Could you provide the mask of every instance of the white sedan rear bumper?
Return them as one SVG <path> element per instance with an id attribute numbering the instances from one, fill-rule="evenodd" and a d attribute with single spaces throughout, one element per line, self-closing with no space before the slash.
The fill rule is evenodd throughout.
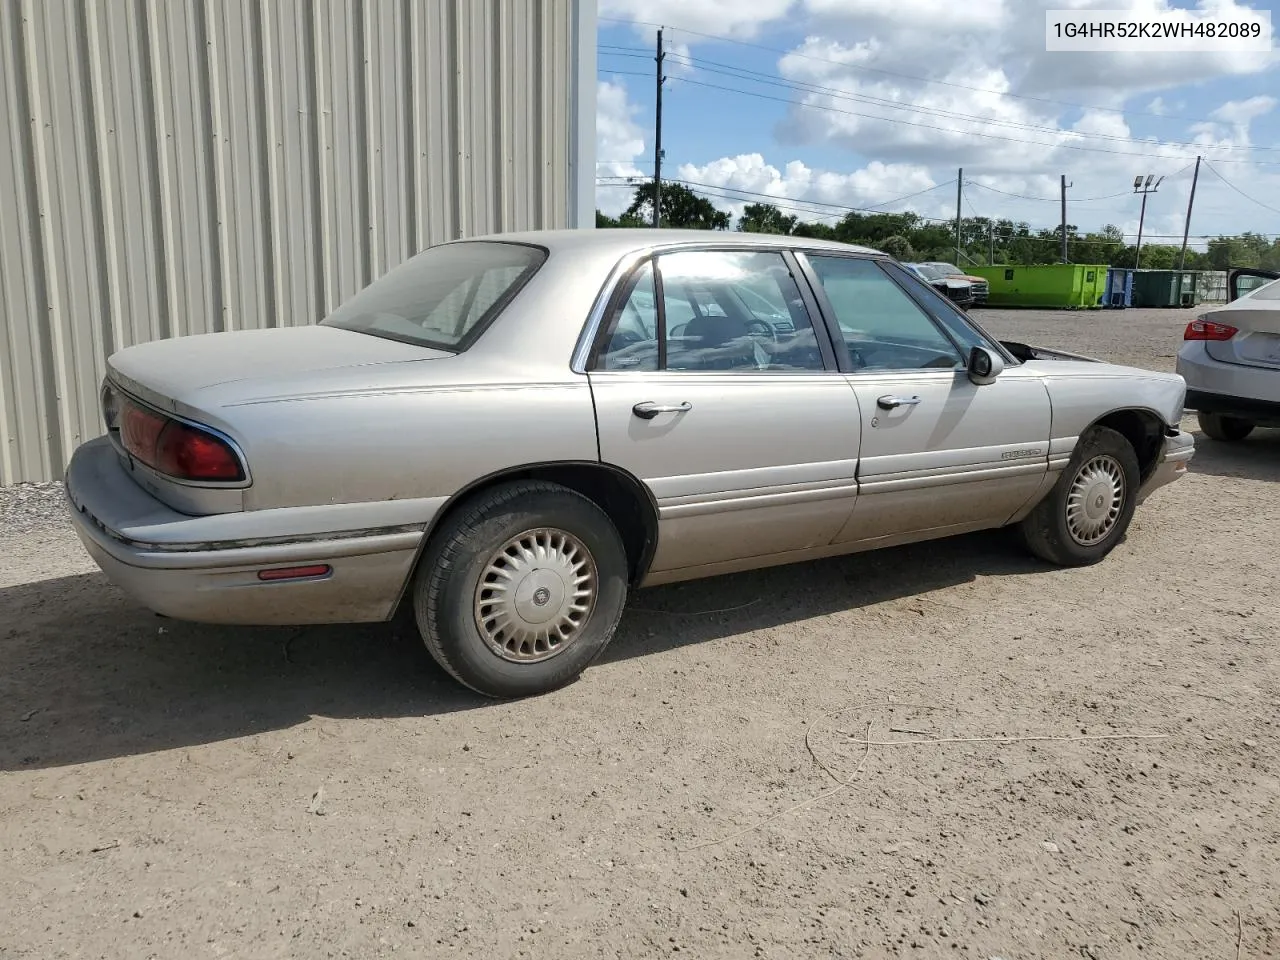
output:
<path id="1" fill-rule="evenodd" d="M 1219 414 L 1266 426 L 1280 425 L 1280 370 L 1219 361 L 1210 356 L 1203 341 L 1191 341 L 1184 344 L 1177 357 L 1177 371 L 1187 382 L 1186 406 L 1199 412 Z"/>

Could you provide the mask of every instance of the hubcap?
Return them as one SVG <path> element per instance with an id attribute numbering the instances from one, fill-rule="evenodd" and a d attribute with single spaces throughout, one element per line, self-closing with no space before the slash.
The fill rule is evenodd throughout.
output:
<path id="1" fill-rule="evenodd" d="M 1125 502 L 1126 482 L 1122 466 L 1111 456 L 1101 455 L 1085 463 L 1077 473 L 1068 494 L 1066 508 L 1066 519 L 1068 531 L 1074 540 L 1083 546 L 1091 546 L 1104 540 L 1114 529 Z"/>
<path id="2" fill-rule="evenodd" d="M 597 591 L 597 574 L 593 557 L 581 541 L 562 530 L 539 528 L 514 536 L 493 554 L 483 570 L 475 593 L 474 616 L 478 629 L 495 655 L 512 662 L 529 663 L 546 660 L 562 652 L 578 638 L 594 607 Z"/>

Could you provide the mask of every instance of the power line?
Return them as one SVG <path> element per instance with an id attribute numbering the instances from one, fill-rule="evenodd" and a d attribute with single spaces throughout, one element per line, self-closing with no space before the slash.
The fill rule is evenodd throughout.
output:
<path id="1" fill-rule="evenodd" d="M 960 130 L 907 120 L 863 113 L 803 102 L 756 92 L 709 83 L 686 77 L 677 77 L 680 82 L 724 91 L 765 100 L 795 105 L 804 108 L 921 128 L 966 137 L 975 137 L 1036 146 L 1051 149 L 1058 148 L 1150 159 L 1165 159 L 1186 160 L 1188 157 L 1155 157 L 1151 155 L 1101 148 L 1066 142 L 1052 143 L 1033 141 L 970 130 Z M 1260 165 L 1280 165 L 1280 160 L 1274 162 L 1224 159 L 1218 162 L 1250 162 Z"/>
<path id="2" fill-rule="evenodd" d="M 731 187 L 673 178 L 664 178 L 664 183 L 677 183 L 687 187 L 694 193 L 715 199 L 734 201 L 759 199 L 779 208 L 817 216 L 822 219 L 847 213 L 882 214 L 886 212 L 869 207 L 856 207 L 799 198 L 782 197 Z M 1032 242 L 1060 243 L 1059 226 L 1035 228 L 1053 231 L 1056 235 L 1049 237 L 1010 234 L 1002 235 L 996 226 L 996 237 L 1007 242 L 1020 239 Z M 622 187 L 650 179 L 643 175 L 615 175 L 596 178 L 596 185 Z M 1070 238 L 1072 243 L 1087 243 L 1116 245 L 1127 244 L 1126 240 L 1111 240 L 1100 238 L 1090 238 L 1078 234 Z M 955 184 L 955 178 L 926 190 L 882 202 L 873 206 L 884 206 Z M 955 218 L 929 217 L 906 210 L 925 222 L 952 225 Z M 1155 234 L 1144 232 L 1144 238 L 1181 240 L 1182 234 Z M 990 221 L 995 226 L 998 218 L 981 216 L 965 194 L 965 200 L 974 214 L 974 219 Z M 1209 241 L 1225 235 L 1192 235 L 1195 239 Z M 1280 234 L 1252 234 L 1267 239 L 1280 239 Z M 813 210 L 814 206 L 832 209 L 831 214 Z M 1122 233 L 1123 238 L 1137 238 L 1137 233 Z M 806 204 L 810 207 L 801 207 L 796 204 Z M 966 180 L 967 185 L 974 183 Z"/>
<path id="3" fill-rule="evenodd" d="M 1029 196 L 1005 191 L 971 180 L 967 180 L 966 184 L 1006 196 L 1024 200 L 1060 203 L 1060 197 L 1054 197 L 1050 198 Z M 1075 203 L 1098 202 L 1130 195 L 1132 191 L 1126 190 L 1115 194 L 1099 197 L 1072 199 L 1068 202 Z M 1164 177 L 1161 179 L 1173 179 L 1184 173 L 1193 165 L 1189 164 L 1175 173 Z"/>
<path id="4" fill-rule="evenodd" d="M 814 93 L 835 99 L 861 103 L 928 116 L 935 116 L 1021 130 L 1127 144 L 1150 145 L 1151 141 L 1142 138 L 1071 130 L 1019 121 L 978 116 L 938 108 L 922 106 L 803 81 L 795 81 L 756 71 L 695 57 L 672 54 L 673 59 L 692 67 L 737 79 L 808 93 Z M 1162 146 L 1229 151 L 1280 150 L 1273 147 L 1256 147 L 1235 145 L 1212 147 L 1192 142 L 1164 140 L 1159 142 Z"/>
<path id="5" fill-rule="evenodd" d="M 1162 120 L 1192 123 L 1221 123 L 1213 119 L 1160 114 L 1148 111 L 1131 111 L 1120 108 L 1082 104 L 1068 101 L 1025 95 L 973 86 L 955 82 L 928 78 L 830 59 L 708 33 L 667 25 L 668 29 L 702 38 L 761 50 L 784 56 L 788 56 L 841 67 L 847 69 L 879 74 L 920 83 L 940 85 L 1007 98 L 1124 115 L 1153 117 Z M 599 16 L 598 20 L 632 25 L 657 27 L 662 25 L 652 22 L 604 16 Z"/>
<path id="6" fill-rule="evenodd" d="M 966 184 L 1009 197 L 1029 201 L 1051 202 L 1056 203 L 1060 202 L 1060 198 L 1054 197 L 1050 198 L 1030 196 L 1009 192 L 980 183 L 976 181 L 968 180 Z M 1118 197 L 1127 195 L 1132 191 L 1122 191 L 1123 192 L 1103 197 L 1078 199 L 1071 202 L 1089 202 L 1114 199 Z"/>
<path id="7" fill-rule="evenodd" d="M 791 202 L 832 209 L 842 212 L 851 212 L 881 214 L 886 212 L 874 208 L 890 205 L 928 193 L 955 183 L 955 179 L 903 196 L 879 202 L 868 207 L 859 207 L 805 199 L 784 197 L 727 186 L 673 178 L 665 178 L 666 182 L 679 183 L 686 186 L 706 189 L 728 191 L 744 195 L 748 198 L 756 198 L 772 202 Z M 921 216 L 921 219 L 950 223 L 950 218 L 933 218 Z M 599 179 L 641 179 L 641 177 L 626 178 L 623 174 L 615 177 Z"/>
<path id="8" fill-rule="evenodd" d="M 1256 205 L 1273 212 L 1280 213 L 1280 208 L 1273 207 L 1251 196 L 1229 181 L 1218 172 L 1210 162 L 1206 159 L 1204 162 L 1214 174 L 1221 181 L 1238 194 Z"/>

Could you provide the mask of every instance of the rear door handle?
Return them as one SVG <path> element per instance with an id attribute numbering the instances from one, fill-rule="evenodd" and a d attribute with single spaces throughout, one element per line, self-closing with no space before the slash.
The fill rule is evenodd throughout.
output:
<path id="1" fill-rule="evenodd" d="M 692 409 L 692 404 L 686 401 L 678 404 L 662 404 L 646 401 L 633 405 L 633 414 L 641 419 L 650 420 L 664 413 L 671 413 L 675 414 L 687 412 Z"/>
<path id="2" fill-rule="evenodd" d="M 877 404 L 881 409 L 890 410 L 902 406 L 911 406 L 918 405 L 921 401 L 918 395 L 908 398 L 886 395 L 878 398 Z"/>

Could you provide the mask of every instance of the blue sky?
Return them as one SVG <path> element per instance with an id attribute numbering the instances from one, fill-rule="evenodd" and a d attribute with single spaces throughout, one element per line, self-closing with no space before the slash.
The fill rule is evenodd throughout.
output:
<path id="1" fill-rule="evenodd" d="M 1269 10 L 1280 28 L 1279 0 L 1205 0 L 1195 3 L 1160 0 L 661 0 L 599 0 L 598 176 L 652 175 L 655 32 L 663 24 L 668 78 L 664 95 L 664 176 L 688 181 L 726 210 L 768 196 L 806 219 L 836 219 L 845 208 L 908 209 L 939 218 L 955 217 L 957 168 L 964 166 L 964 213 L 1025 220 L 1036 227 L 1057 225 L 1059 175 L 1068 179 L 1068 221 L 1088 230 L 1113 222 L 1132 235 L 1137 229 L 1139 198 L 1131 194 L 1134 175 L 1153 173 L 1167 177 L 1148 205 L 1145 233 L 1155 241 L 1180 239 L 1195 155 L 1205 156 L 1197 189 L 1191 237 L 1251 231 L 1280 236 L 1280 53 L 1046 53 L 1044 9 L 1129 9 L 1134 13 L 1199 7 L 1229 17 L 1243 9 Z M 626 205 L 631 189 L 608 180 L 597 188 L 598 205 L 613 214 Z"/>

